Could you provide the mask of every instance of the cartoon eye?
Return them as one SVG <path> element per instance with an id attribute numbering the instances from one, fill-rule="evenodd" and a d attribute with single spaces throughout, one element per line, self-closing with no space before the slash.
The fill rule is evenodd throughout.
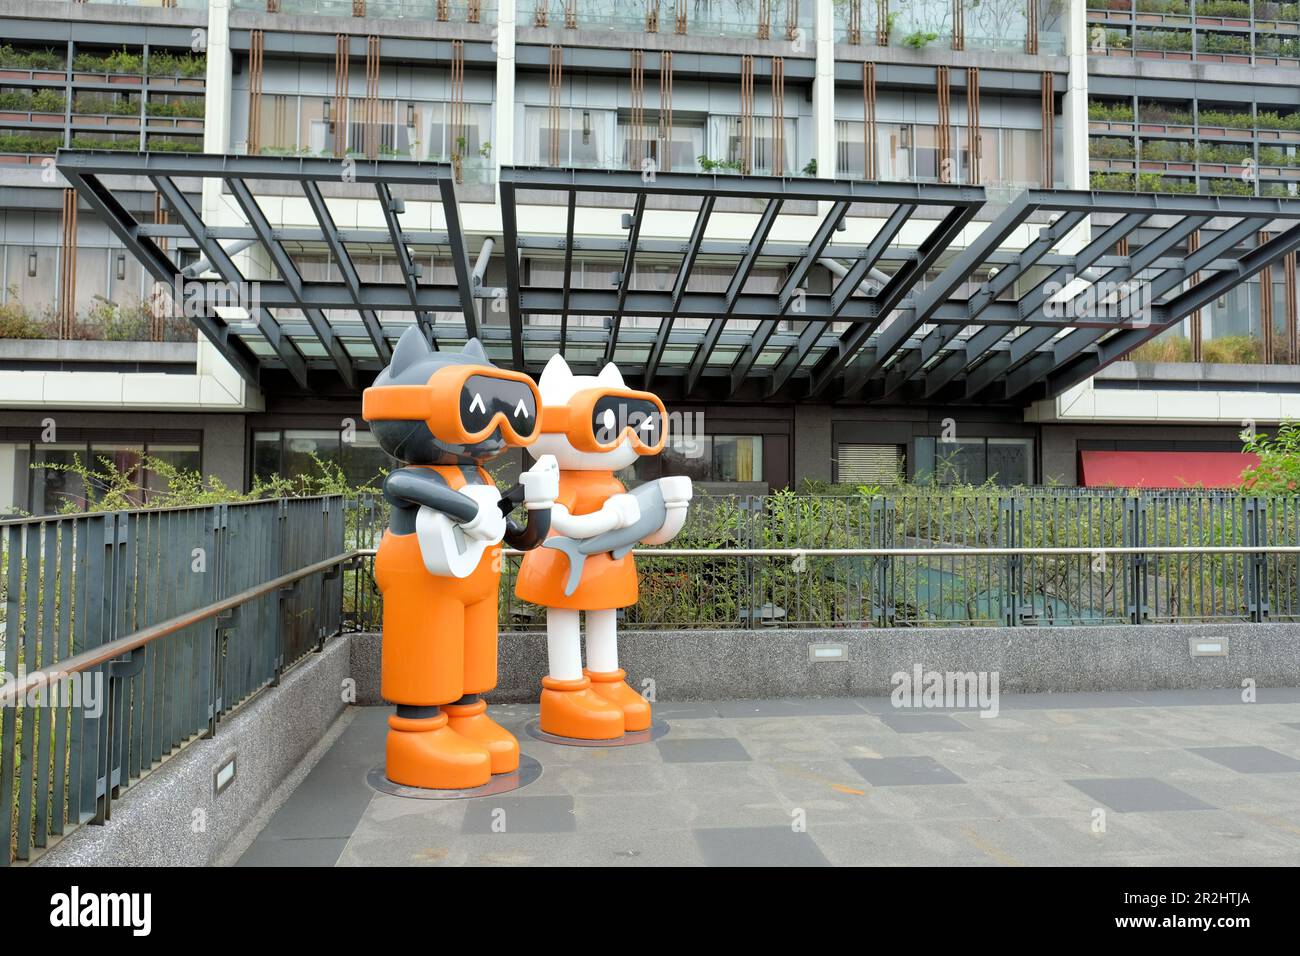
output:
<path id="1" fill-rule="evenodd" d="M 602 419 L 603 427 L 608 430 L 612 430 L 615 426 L 616 422 L 616 418 L 612 409 L 606 409 Z"/>
<path id="2" fill-rule="evenodd" d="M 485 413 L 486 411 L 486 407 L 483 399 L 480 393 L 475 393 L 474 397 L 470 405 L 469 410 L 472 412 L 476 410 Z"/>
<path id="3" fill-rule="evenodd" d="M 514 415 L 516 418 L 520 417 L 529 418 L 529 413 L 525 405 L 524 401 L 520 399 L 514 411 Z"/>

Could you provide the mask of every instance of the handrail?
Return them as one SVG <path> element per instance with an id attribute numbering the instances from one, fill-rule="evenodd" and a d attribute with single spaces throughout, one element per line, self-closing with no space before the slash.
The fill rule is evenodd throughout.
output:
<path id="1" fill-rule="evenodd" d="M 107 662 L 175 632 L 278 590 L 297 581 L 358 558 L 374 554 L 376 549 L 354 549 L 317 562 L 242 591 L 216 602 L 147 627 L 124 637 L 92 648 L 42 669 L 27 672 L 22 677 L 0 687 L 0 706 L 10 706 L 18 703 L 30 691 Z"/>
<path id="2" fill-rule="evenodd" d="M 916 548 L 733 548 L 690 549 L 686 548 L 636 548 L 631 554 L 642 557 L 820 557 L 964 557 L 1034 555 L 1055 556 L 1117 554 L 1164 555 L 1193 554 L 1300 554 L 1300 546 L 1231 545 L 1223 546 L 1119 546 Z M 115 659 L 156 640 L 315 574 L 360 558 L 376 556 L 376 548 L 356 548 L 293 571 L 206 606 L 150 626 L 119 639 L 88 650 L 0 686 L 0 706 L 13 706 L 30 691 Z M 525 553 L 515 549 L 504 549 L 505 556 L 519 556 Z"/>

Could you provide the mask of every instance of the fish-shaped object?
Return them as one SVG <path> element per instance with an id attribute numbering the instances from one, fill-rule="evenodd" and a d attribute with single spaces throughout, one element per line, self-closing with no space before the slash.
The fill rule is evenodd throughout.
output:
<path id="1" fill-rule="evenodd" d="M 664 526 L 667 516 L 667 508 L 659 481 L 652 481 L 637 487 L 629 492 L 637 501 L 640 511 L 638 520 L 627 527 L 615 529 L 586 539 L 576 539 L 556 534 L 546 539 L 542 546 L 563 552 L 569 560 L 569 573 L 565 587 L 565 596 L 571 596 L 579 585 L 586 558 L 594 554 L 609 552 L 616 561 L 628 554 L 638 543 Z"/>

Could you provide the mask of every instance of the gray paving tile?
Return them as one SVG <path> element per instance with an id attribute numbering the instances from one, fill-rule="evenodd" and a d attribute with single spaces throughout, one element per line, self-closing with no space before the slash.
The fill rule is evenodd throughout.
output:
<path id="1" fill-rule="evenodd" d="M 707 702 L 657 702 L 652 705 L 653 713 L 656 719 L 673 720 L 689 720 L 714 718 L 718 717 L 716 706 Z"/>
<path id="2" fill-rule="evenodd" d="M 236 865 L 242 867 L 333 867 L 339 859 L 347 842 L 345 838 L 299 838 L 268 840 L 257 840 L 241 857 Z"/>
<path id="3" fill-rule="evenodd" d="M 1188 748 L 1190 752 L 1240 773 L 1289 773 L 1300 772 L 1300 760 L 1262 746 L 1225 746 L 1223 747 L 1210 747 Z"/>
<path id="4" fill-rule="evenodd" d="M 826 866 L 830 864 L 808 832 L 798 833 L 787 827 L 724 827 L 693 830 L 705 866 Z"/>
<path id="5" fill-rule="evenodd" d="M 1283 725 L 1295 730 L 1300 731 L 1300 722 L 1288 722 Z"/>
<path id="6" fill-rule="evenodd" d="M 845 760 L 857 773 L 874 786 L 884 787 L 938 784 L 961 784 L 964 780 L 928 755 L 875 758 L 853 758 Z"/>
<path id="7" fill-rule="evenodd" d="M 676 739 L 666 738 L 655 742 L 664 763 L 713 763 L 750 761 L 751 757 L 740 742 L 733 738 Z"/>
<path id="8" fill-rule="evenodd" d="M 464 834 L 514 835 L 521 834 L 552 834 L 575 831 L 576 825 L 573 797 L 569 796 L 529 796 L 522 792 L 518 795 L 507 794 L 497 797 L 472 800 L 467 808 L 461 829 Z"/>
<path id="9" fill-rule="evenodd" d="M 1200 810 L 1213 809 L 1210 805 L 1158 779 L 1146 777 L 1130 777 L 1126 778 L 1097 778 L 1066 780 L 1069 784 L 1116 812 L 1149 812 Z"/>
<path id="10" fill-rule="evenodd" d="M 859 715 L 865 712 L 854 700 L 844 698 L 757 700 L 743 700 L 721 701 L 713 705 L 720 716 L 729 718 L 784 717 L 788 716 L 803 717 Z"/>
<path id="11" fill-rule="evenodd" d="M 896 732 L 909 734 L 916 733 L 947 733 L 969 731 L 968 727 L 947 714 L 931 713 L 896 713 L 878 715 L 881 722 Z"/>

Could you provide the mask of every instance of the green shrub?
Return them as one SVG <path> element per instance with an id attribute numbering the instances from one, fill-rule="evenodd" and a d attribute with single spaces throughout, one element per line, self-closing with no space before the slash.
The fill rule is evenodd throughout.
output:
<path id="1" fill-rule="evenodd" d="M 1134 147 L 1131 140 L 1112 137 L 1089 137 L 1089 156 L 1100 159 L 1130 159 L 1134 157 Z"/>
<path id="2" fill-rule="evenodd" d="M 64 54 L 52 49 L 30 50 L 19 50 L 8 44 L 0 45 L 0 68 L 39 70 L 64 70 Z"/>
<path id="3" fill-rule="evenodd" d="M 133 53 L 124 48 L 104 55 L 81 53 L 74 56 L 73 67 L 74 71 L 138 75 L 143 72 L 143 58 L 141 54 Z"/>
<path id="4" fill-rule="evenodd" d="M 87 114 L 106 114 L 124 116 L 134 116 L 139 114 L 139 104 L 137 100 L 127 96 L 111 96 L 99 94 L 79 94 L 73 101 L 73 112 Z"/>
<path id="5" fill-rule="evenodd" d="M 147 149 L 151 151 L 174 152 L 202 152 L 202 143 L 197 138 L 191 139 L 177 139 L 157 137 L 150 137 L 147 143 Z"/>
<path id="6" fill-rule="evenodd" d="M 62 138 L 57 135 L 35 135 L 23 133 L 0 133 L 0 153 L 21 154 L 53 154 L 62 144 Z"/>
<path id="7" fill-rule="evenodd" d="M 1133 107 L 1127 103 L 1108 103 L 1090 100 L 1088 104 L 1088 115 L 1090 120 L 1114 122 L 1132 122 L 1134 118 Z"/>
<path id="8" fill-rule="evenodd" d="M 161 98 L 156 95 L 151 96 L 146 105 L 147 115 L 158 116 L 196 118 L 203 118 L 205 114 L 205 104 L 203 98 L 193 97 L 183 97 Z"/>
<path id="9" fill-rule="evenodd" d="M 1209 363 L 1234 364 L 1259 364 L 1263 357 L 1263 344 L 1260 339 L 1247 335 L 1235 335 L 1212 338 L 1202 343 L 1202 360 Z"/>
<path id="10" fill-rule="evenodd" d="M 92 136 L 73 136 L 70 146 L 75 149 L 126 151 L 139 150 L 139 141 L 133 137 L 116 139 L 112 138 Z"/>
<path id="11" fill-rule="evenodd" d="M 150 76 L 179 76 L 189 78 L 202 77 L 206 75 L 206 56 L 202 54 L 197 55 L 189 53 L 179 55 L 163 52 L 150 51 L 148 71 Z"/>
<path id="12" fill-rule="evenodd" d="M 7 299 L 0 307 L 0 339 L 38 339 L 47 337 L 48 331 L 46 323 L 32 316 L 19 299 L 17 288 L 11 285 L 7 291 Z"/>

